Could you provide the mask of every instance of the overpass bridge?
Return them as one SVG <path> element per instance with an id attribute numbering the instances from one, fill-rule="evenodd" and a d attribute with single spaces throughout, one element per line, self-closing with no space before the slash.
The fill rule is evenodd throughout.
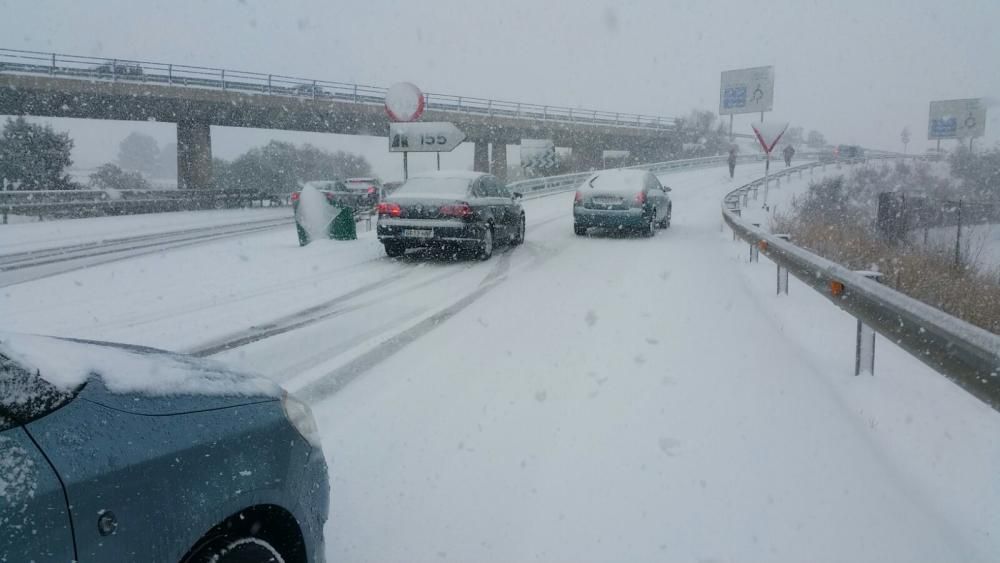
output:
<path id="1" fill-rule="evenodd" d="M 387 136 L 389 122 L 383 111 L 385 88 L 372 86 L 176 64 L 0 49 L 0 114 L 97 119 L 171 122 L 177 125 L 179 189 L 208 188 L 212 182 L 210 126 L 246 127 L 360 135 Z M 629 150 L 641 161 L 652 162 L 681 147 L 674 118 L 426 93 L 424 120 L 453 122 L 467 134 L 467 140 L 474 143 L 474 170 L 506 174 L 506 144 L 518 144 L 521 138 L 546 138 L 571 149 L 581 168 L 600 168 L 603 149 Z"/>

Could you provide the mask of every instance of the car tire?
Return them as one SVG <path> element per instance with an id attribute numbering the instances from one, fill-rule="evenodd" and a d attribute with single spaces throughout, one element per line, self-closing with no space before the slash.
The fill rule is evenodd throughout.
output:
<path id="1" fill-rule="evenodd" d="M 397 258 L 403 256 L 405 253 L 406 248 L 402 243 L 396 242 L 385 242 L 384 245 L 385 251 L 388 257 Z"/>
<path id="2" fill-rule="evenodd" d="M 518 229 L 517 233 L 511 237 L 510 244 L 513 246 L 517 246 L 523 243 L 525 239 L 526 228 L 526 224 L 524 215 L 521 215 L 519 222 Z"/>
<path id="3" fill-rule="evenodd" d="M 575 224 L 574 225 L 574 233 L 578 236 L 583 236 L 587 234 L 587 227 Z"/>
<path id="4" fill-rule="evenodd" d="M 493 229 L 492 225 L 488 225 L 485 231 L 482 239 L 479 244 L 478 253 L 478 258 L 484 261 L 489 260 L 492 256 L 494 248 L 494 242 Z"/>
<path id="5" fill-rule="evenodd" d="M 203 549 L 190 561 L 196 563 L 277 563 L 286 560 L 277 549 L 264 539 L 253 537 L 244 537 L 233 539 L 221 538 Z"/>
<path id="6" fill-rule="evenodd" d="M 655 236 L 657 229 L 655 210 L 652 215 L 651 215 L 647 224 L 641 231 L 643 237 L 649 238 Z"/>

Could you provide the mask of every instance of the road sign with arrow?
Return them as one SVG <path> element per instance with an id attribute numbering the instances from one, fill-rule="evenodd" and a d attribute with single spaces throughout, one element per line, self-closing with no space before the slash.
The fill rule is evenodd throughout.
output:
<path id="1" fill-rule="evenodd" d="M 450 152 L 466 139 L 466 135 L 453 124 L 449 122 L 414 122 L 410 123 L 390 123 L 389 136 L 389 152 Z"/>

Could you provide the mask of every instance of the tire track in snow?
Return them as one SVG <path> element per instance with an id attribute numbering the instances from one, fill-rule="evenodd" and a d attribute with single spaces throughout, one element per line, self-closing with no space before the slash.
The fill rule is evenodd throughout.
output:
<path id="1" fill-rule="evenodd" d="M 296 394 L 311 402 L 317 402 L 334 394 L 363 374 L 417 340 L 485 295 L 491 290 L 507 279 L 513 250 L 504 253 L 494 268 L 483 280 L 475 290 L 448 306 L 424 319 L 415 325 L 392 336 L 373 348 L 298 390 Z"/>

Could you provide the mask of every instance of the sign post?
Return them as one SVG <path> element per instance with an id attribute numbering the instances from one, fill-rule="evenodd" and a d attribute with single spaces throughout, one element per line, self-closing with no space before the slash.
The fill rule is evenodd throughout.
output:
<path id="1" fill-rule="evenodd" d="M 937 140 L 937 149 L 939 153 L 941 139 L 952 139 L 963 140 L 968 136 L 971 150 L 974 137 L 982 137 L 985 133 L 986 117 L 986 106 L 981 99 L 960 99 L 954 100 L 931 101 L 929 105 L 928 140 Z"/>
<path id="2" fill-rule="evenodd" d="M 412 122 L 410 123 L 391 123 L 389 130 L 389 152 L 403 152 L 404 180 L 408 178 L 408 152 L 436 152 L 438 169 L 440 171 L 440 152 L 450 152 L 465 140 L 466 135 L 453 124 L 449 122 Z"/>
<path id="3" fill-rule="evenodd" d="M 768 66 L 726 71 L 721 73 L 720 100 L 719 115 L 730 115 L 730 140 L 733 140 L 733 114 L 754 113 L 761 113 L 761 122 L 764 122 L 764 112 L 773 110 L 774 80 L 774 73 L 773 66 Z"/>
<path id="4" fill-rule="evenodd" d="M 788 127 L 788 122 L 773 122 L 767 123 L 759 122 L 751 125 L 757 139 L 766 154 L 766 161 L 764 187 L 764 198 L 763 207 L 767 208 L 770 154 Z"/>
<path id="5" fill-rule="evenodd" d="M 401 82 L 393 85 L 386 91 L 384 105 L 387 114 L 392 122 L 415 122 L 422 116 L 425 106 L 425 97 L 418 87 L 408 82 Z M 390 141 L 390 152 L 403 152 L 403 170 L 404 180 L 408 179 L 408 150 L 393 151 Z M 393 137 L 390 132 L 390 140 Z"/>
<path id="6" fill-rule="evenodd" d="M 556 148 L 554 142 L 550 139 L 520 139 L 520 166 L 533 172 L 541 170 L 550 170 L 556 167 L 558 163 Z"/>

